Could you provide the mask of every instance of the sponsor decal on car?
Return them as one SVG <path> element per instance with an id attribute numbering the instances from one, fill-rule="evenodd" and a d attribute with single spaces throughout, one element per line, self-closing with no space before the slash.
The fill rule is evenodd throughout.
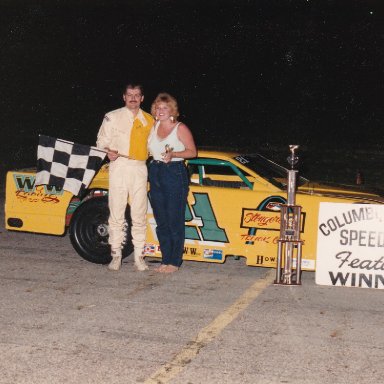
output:
<path id="1" fill-rule="evenodd" d="M 280 215 L 273 212 L 266 212 L 243 208 L 242 212 L 242 216 L 241 227 L 244 228 L 250 228 L 274 230 L 280 230 Z"/>
<path id="2" fill-rule="evenodd" d="M 242 234 L 241 237 L 245 241 L 246 245 L 252 245 L 256 242 L 264 241 L 263 242 L 276 244 L 277 238 L 276 236 L 259 236 L 257 233 L 258 230 L 276 231 L 280 230 L 280 204 L 286 204 L 286 200 L 280 196 L 270 196 L 260 202 L 260 203 L 256 209 L 248 208 L 243 208 L 240 225 L 241 228 L 249 228 L 247 236 Z M 302 211 L 300 224 L 301 224 L 300 232 L 304 232 L 305 217 L 306 213 Z"/>
<path id="3" fill-rule="evenodd" d="M 315 268 L 315 260 L 306 259 L 302 259 L 301 263 L 301 267 L 307 269 L 314 270 Z M 293 267 L 296 268 L 296 264 L 297 262 L 296 258 L 293 258 Z"/>
<path id="4" fill-rule="evenodd" d="M 221 260 L 222 260 L 223 256 L 223 254 L 222 250 L 212 249 L 204 249 L 203 253 L 203 257 L 206 259 Z"/>
<path id="5" fill-rule="evenodd" d="M 189 247 L 185 246 L 184 249 L 183 253 L 184 255 L 193 256 L 200 256 L 201 254 L 196 247 Z"/>
<path id="6" fill-rule="evenodd" d="M 51 195 L 62 195 L 64 192 L 64 190 L 60 188 L 56 188 L 55 186 L 46 185 L 36 186 L 35 183 L 35 176 L 28 175 L 22 174 L 15 174 L 13 175 L 15 186 L 17 191 L 22 191 L 28 193 L 32 193 L 37 191 L 43 193 Z"/>
<path id="7" fill-rule="evenodd" d="M 261 236 L 256 235 L 240 234 L 240 236 L 241 240 L 245 241 L 260 242 L 268 244 L 277 244 L 278 242 L 279 236 L 265 236 L 259 235 Z"/>
<path id="8" fill-rule="evenodd" d="M 31 203 L 45 203 L 56 204 L 60 203 L 60 196 L 62 196 L 64 192 L 63 190 L 49 185 L 35 185 L 35 176 L 23 174 L 16 173 L 13 175 L 13 179 L 15 187 L 14 193 L 17 200 L 22 202 Z"/>
<path id="9" fill-rule="evenodd" d="M 275 262 L 276 264 L 277 256 L 271 256 L 257 255 L 256 260 L 256 264 L 258 265 L 262 265 L 270 263 L 274 264 Z"/>
<path id="10" fill-rule="evenodd" d="M 144 249 L 144 254 L 147 255 L 154 255 L 156 251 L 156 245 L 152 244 L 145 244 Z"/>

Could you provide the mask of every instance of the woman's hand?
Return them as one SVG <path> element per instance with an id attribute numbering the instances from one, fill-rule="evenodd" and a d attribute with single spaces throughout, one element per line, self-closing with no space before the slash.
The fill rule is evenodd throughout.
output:
<path id="1" fill-rule="evenodd" d="M 162 153 L 162 158 L 164 163 L 166 163 L 170 162 L 173 157 L 173 151 L 169 151 Z"/>

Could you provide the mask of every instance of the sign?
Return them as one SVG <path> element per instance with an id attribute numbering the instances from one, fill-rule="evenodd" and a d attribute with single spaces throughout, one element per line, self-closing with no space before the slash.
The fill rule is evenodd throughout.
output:
<path id="1" fill-rule="evenodd" d="M 355 287 L 365 288 L 384 289 L 384 205 L 362 204 L 320 203 L 318 225 L 317 255 L 316 268 L 316 283 L 323 285 Z"/>

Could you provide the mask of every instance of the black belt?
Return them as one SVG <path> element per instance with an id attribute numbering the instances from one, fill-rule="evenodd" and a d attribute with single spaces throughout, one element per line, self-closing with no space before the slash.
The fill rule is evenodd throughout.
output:
<path id="1" fill-rule="evenodd" d="M 149 163 L 153 164 L 151 163 L 157 164 L 161 164 L 168 165 L 180 163 L 184 163 L 184 160 L 171 161 L 167 163 L 163 162 L 165 161 L 159 160 L 151 160 L 151 162 Z"/>

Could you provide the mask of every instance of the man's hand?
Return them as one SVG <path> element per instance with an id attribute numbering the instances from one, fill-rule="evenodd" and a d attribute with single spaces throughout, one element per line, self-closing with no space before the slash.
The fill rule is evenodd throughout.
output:
<path id="1" fill-rule="evenodd" d="M 119 157 L 118 152 L 117 150 L 112 150 L 108 148 L 104 148 L 108 151 L 107 154 L 107 155 L 110 161 L 114 161 Z"/>

